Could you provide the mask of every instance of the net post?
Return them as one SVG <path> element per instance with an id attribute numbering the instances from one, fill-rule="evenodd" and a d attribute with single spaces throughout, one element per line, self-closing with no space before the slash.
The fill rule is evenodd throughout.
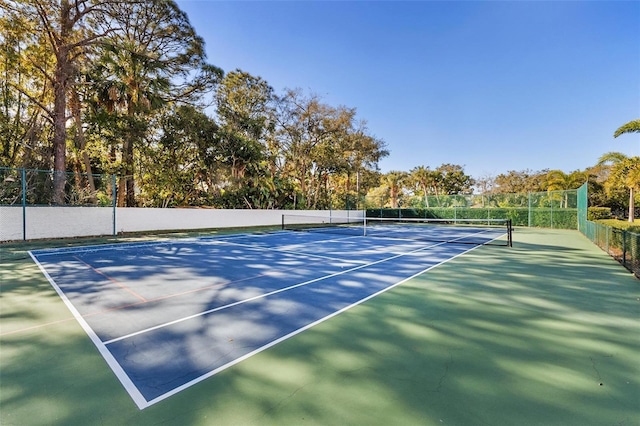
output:
<path id="1" fill-rule="evenodd" d="M 281 230 L 285 231 L 285 216 L 286 215 L 282 214 L 281 219 Z"/>
<path id="2" fill-rule="evenodd" d="M 367 219 L 366 214 L 363 218 L 363 236 L 365 236 L 367 235 L 366 231 L 367 227 Z"/>
<path id="3" fill-rule="evenodd" d="M 512 247 L 513 242 L 512 237 L 512 219 L 508 219 L 507 222 L 507 228 L 508 228 L 507 232 L 508 246 L 511 247 Z"/>

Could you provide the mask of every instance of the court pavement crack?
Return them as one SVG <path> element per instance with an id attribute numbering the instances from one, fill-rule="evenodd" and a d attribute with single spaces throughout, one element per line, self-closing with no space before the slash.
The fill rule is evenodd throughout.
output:
<path id="1" fill-rule="evenodd" d="M 449 374 L 449 370 L 451 366 L 453 363 L 453 358 L 451 353 L 449 353 L 449 359 L 444 365 L 445 370 L 439 380 L 438 385 L 434 391 L 431 392 L 439 393 L 441 390 L 445 380 Z"/>
<path id="2" fill-rule="evenodd" d="M 286 396 L 282 398 L 277 402 L 267 409 L 264 410 L 259 418 L 264 418 L 268 415 L 276 412 L 289 403 L 290 400 L 299 392 L 303 389 L 308 386 L 309 382 L 305 384 L 301 385 L 296 388 Z"/>
<path id="3" fill-rule="evenodd" d="M 593 357 L 589 357 L 592 367 L 596 374 L 600 386 L 603 386 L 602 379 L 602 378 L 599 371 L 596 366 L 596 363 Z"/>
<path id="4" fill-rule="evenodd" d="M 606 387 L 601 374 L 597 367 L 598 357 L 589 356 L 591 362 L 591 366 L 595 373 L 600 387 L 604 387 L 604 391 L 614 400 L 623 405 L 625 405 L 614 393 L 610 391 L 611 387 Z M 613 358 L 615 355 L 603 355 L 599 358 Z M 625 424 L 626 420 L 622 420 L 619 424 Z"/>
<path id="5" fill-rule="evenodd" d="M 438 379 L 437 384 L 435 388 L 425 389 L 425 393 L 440 393 L 450 372 L 450 369 L 453 363 L 453 357 L 451 353 L 449 353 L 449 357 L 447 361 L 443 364 L 444 370 Z M 393 380 L 406 382 L 413 383 L 423 383 L 425 380 L 425 378 L 418 374 L 415 375 L 411 378 L 399 377 L 395 375 L 391 374 L 387 375 L 378 373 L 380 375 Z M 366 367 L 366 369 L 372 369 L 370 367 Z"/>
<path id="6" fill-rule="evenodd" d="M 425 383 L 427 378 L 422 375 L 417 373 L 407 376 L 404 374 L 384 373 L 371 366 L 363 366 L 344 370 L 340 370 L 329 366 L 324 367 L 333 371 L 344 379 L 350 379 L 353 375 L 357 375 L 363 371 L 368 371 L 373 376 L 375 376 L 381 380 L 421 384 Z M 437 380 L 437 385 L 430 389 L 424 391 L 428 393 L 440 393 L 450 372 L 453 362 L 453 356 L 451 352 L 449 352 L 449 358 L 443 363 L 444 370 Z"/>

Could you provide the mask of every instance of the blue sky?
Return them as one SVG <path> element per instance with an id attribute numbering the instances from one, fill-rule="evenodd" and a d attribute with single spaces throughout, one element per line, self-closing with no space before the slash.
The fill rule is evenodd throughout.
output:
<path id="1" fill-rule="evenodd" d="M 329 105 L 356 108 L 358 118 L 366 120 L 371 134 L 385 141 L 391 154 L 380 162 L 381 171 L 408 170 L 419 165 L 435 168 L 444 163 L 460 164 L 474 178 L 494 176 L 511 171 L 558 169 L 569 172 L 593 166 L 601 155 L 612 150 L 631 156 L 640 155 L 640 133 L 612 138 L 616 128 L 640 116 L 640 1 L 416 1 L 410 2 L 336 1 L 300 2 L 179 0 L 178 5 L 186 12 L 199 35 L 205 39 L 209 62 L 229 72 L 237 68 L 266 80 L 279 94 L 286 88 L 299 88 L 318 95 Z"/>

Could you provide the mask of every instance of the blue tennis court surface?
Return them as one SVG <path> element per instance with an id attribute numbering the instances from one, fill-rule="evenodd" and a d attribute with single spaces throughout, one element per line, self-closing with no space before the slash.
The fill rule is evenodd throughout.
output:
<path id="1" fill-rule="evenodd" d="M 298 333 L 439 264 L 474 248 L 468 245 L 435 243 L 382 237 L 346 236 L 285 231 L 272 233 L 249 234 L 147 243 L 135 243 L 32 251 L 31 255 L 86 332 L 140 409 L 162 400 Z M 487 240 L 498 238 L 499 234 L 485 233 Z"/>

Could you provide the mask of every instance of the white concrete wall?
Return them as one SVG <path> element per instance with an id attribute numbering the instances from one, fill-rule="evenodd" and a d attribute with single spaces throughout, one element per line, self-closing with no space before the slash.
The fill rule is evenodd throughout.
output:
<path id="1" fill-rule="evenodd" d="M 183 208 L 161 209 L 157 208 L 116 208 L 116 233 L 173 230 L 187 230 L 215 228 L 265 226 L 281 225 L 282 214 L 334 217 L 362 217 L 365 212 L 340 210 L 326 211 L 302 210 L 238 210 Z M 62 238 L 88 236 L 113 235 L 113 207 L 44 207 L 27 206 L 26 210 L 26 239 Z M 23 208 L 18 206 L 0 206 L 0 241 L 23 240 Z"/>
<path id="2" fill-rule="evenodd" d="M 26 240 L 37 239 L 109 235 L 113 235 L 113 208 L 101 207 L 66 207 L 30 206 L 25 209 Z M 23 207 L 6 207 L 0 207 L 0 241 L 23 240 Z"/>
<path id="3" fill-rule="evenodd" d="M 7 206 L 5 207 L 0 207 L 0 241 L 23 240 L 23 210 L 22 206 Z"/>
<path id="4" fill-rule="evenodd" d="M 343 217 L 347 215 L 362 217 L 363 212 L 345 211 L 283 210 L 263 210 L 249 209 L 227 210 L 223 209 L 173 208 L 166 209 L 142 208 L 117 208 L 116 232 L 133 232 L 155 230 L 181 230 L 215 228 L 266 226 L 280 225 L 284 214 L 289 214 L 313 216 L 330 216 Z"/>

